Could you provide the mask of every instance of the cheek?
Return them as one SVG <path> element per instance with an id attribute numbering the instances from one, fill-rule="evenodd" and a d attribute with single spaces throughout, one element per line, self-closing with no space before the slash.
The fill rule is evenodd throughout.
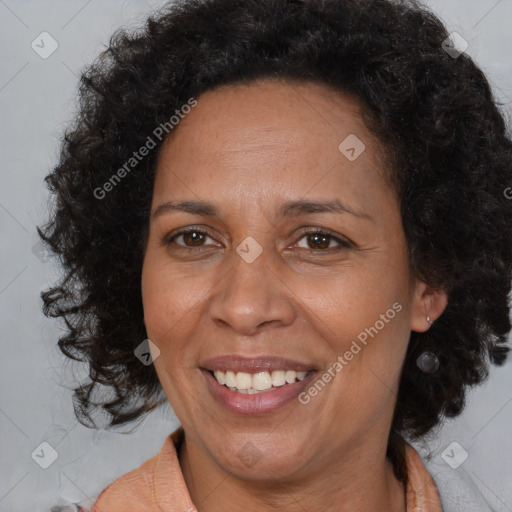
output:
<path id="1" fill-rule="evenodd" d="M 190 367 L 191 354 L 186 349 L 186 340 L 190 339 L 193 326 L 193 317 L 190 313 L 190 295 L 187 288 L 173 273 L 149 254 L 145 258 L 141 279 L 144 320 L 148 338 L 160 349 L 160 356 L 154 360 L 154 366 L 160 381 L 168 396 L 175 397 L 180 395 L 175 389 L 184 382 L 183 371 Z M 174 398 L 172 406 L 179 406 Z"/>
<path id="2" fill-rule="evenodd" d="M 160 337 L 172 320 L 173 304 L 172 302 L 173 294 L 165 293 L 168 288 L 161 278 L 160 274 L 156 271 L 156 267 L 146 260 L 143 267 L 142 278 L 142 297 L 144 313 L 144 319 L 148 335 L 153 336 L 155 339 Z"/>
<path id="3" fill-rule="evenodd" d="M 354 396 L 370 392 L 372 387 L 380 386 L 385 394 L 397 385 L 410 334 L 410 296 L 409 277 L 405 252 L 383 252 L 379 258 L 372 258 L 367 264 L 352 268 L 350 272 L 340 273 L 331 280 L 328 287 L 329 293 L 322 292 L 322 287 L 316 288 L 315 295 L 318 299 L 316 303 L 310 303 L 310 308 L 316 312 L 316 325 L 326 327 L 321 333 L 328 343 L 333 365 L 339 355 L 343 369 L 338 373 L 343 375 L 338 381 L 351 388 Z"/>
<path id="4" fill-rule="evenodd" d="M 309 297 L 308 305 L 321 319 L 321 323 L 327 327 L 331 337 L 345 339 L 347 335 L 352 338 L 360 337 L 362 342 L 373 334 L 388 333 L 392 330 L 404 331 L 403 325 L 408 307 L 409 298 L 406 279 L 391 270 L 385 273 L 379 268 L 373 270 L 366 266 L 333 276 L 328 280 L 322 283 L 309 282 L 303 292 Z"/>
<path id="5" fill-rule="evenodd" d="M 149 254 L 145 258 L 142 274 L 142 297 L 146 329 L 153 334 L 157 340 L 165 341 L 174 330 L 181 330 L 187 324 L 182 322 L 191 312 L 200 299 L 203 293 L 200 281 L 187 275 L 182 272 L 178 273 L 168 265 Z"/>

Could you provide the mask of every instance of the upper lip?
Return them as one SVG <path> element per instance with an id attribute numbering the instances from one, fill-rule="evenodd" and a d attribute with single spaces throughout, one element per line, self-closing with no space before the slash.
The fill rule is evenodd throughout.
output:
<path id="1" fill-rule="evenodd" d="M 312 364 L 304 363 L 297 361 L 280 357 L 270 356 L 266 356 L 250 357 L 238 355 L 223 355 L 205 360 L 199 367 L 212 371 L 218 370 L 225 371 L 256 373 L 262 371 L 286 370 L 305 371 L 315 370 Z"/>

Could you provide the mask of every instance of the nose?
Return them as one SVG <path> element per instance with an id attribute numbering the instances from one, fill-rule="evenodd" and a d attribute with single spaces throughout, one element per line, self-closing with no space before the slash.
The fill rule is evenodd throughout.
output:
<path id="1" fill-rule="evenodd" d="M 226 329 L 230 329 L 235 333 L 245 336 L 252 336 L 268 328 L 286 326 L 293 323 L 296 313 L 292 299 L 293 295 L 277 265 L 271 263 L 273 259 L 270 249 L 264 249 L 256 259 L 250 263 L 233 250 L 231 269 L 220 282 L 211 303 L 210 312 L 212 320 L 217 326 Z"/>

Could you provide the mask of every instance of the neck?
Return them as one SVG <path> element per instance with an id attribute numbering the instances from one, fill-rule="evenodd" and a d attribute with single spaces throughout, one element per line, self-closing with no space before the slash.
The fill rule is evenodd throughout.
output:
<path id="1" fill-rule="evenodd" d="M 225 512 L 227 502 L 231 512 L 258 512 L 262 510 L 271 511 L 304 512 L 304 510 L 335 510 L 339 512 L 364 512 L 378 510 L 382 512 L 406 512 L 405 490 L 403 486 L 395 477 L 392 465 L 385 457 L 385 452 L 376 457 L 375 455 L 363 457 L 360 450 L 353 450 L 353 455 L 346 458 L 336 457 L 328 461 L 323 460 L 317 467 L 311 469 L 308 476 L 284 481 L 270 475 L 266 479 L 255 481 L 244 480 L 223 470 L 208 454 L 185 438 L 180 449 L 179 458 L 185 482 L 192 500 L 199 512 Z"/>

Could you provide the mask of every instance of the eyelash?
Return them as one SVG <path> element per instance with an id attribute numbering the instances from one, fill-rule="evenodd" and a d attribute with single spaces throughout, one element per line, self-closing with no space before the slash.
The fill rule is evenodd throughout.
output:
<path id="1" fill-rule="evenodd" d="M 323 235 L 339 243 L 338 247 L 323 249 L 309 249 L 299 248 L 303 250 L 308 250 L 315 253 L 317 252 L 328 253 L 335 252 L 354 247 L 352 243 L 346 240 L 336 236 L 329 230 L 324 228 L 323 228 L 312 228 L 307 231 L 302 232 L 298 241 L 308 235 L 314 235 L 316 234 Z M 164 238 L 162 245 L 171 245 L 175 239 L 184 234 L 195 233 L 201 235 L 205 235 L 213 239 L 214 235 L 204 228 L 196 228 L 192 226 L 177 232 L 171 236 Z M 178 248 L 186 250 L 190 253 L 202 250 L 204 246 L 191 247 L 180 245 L 178 245 Z"/>

